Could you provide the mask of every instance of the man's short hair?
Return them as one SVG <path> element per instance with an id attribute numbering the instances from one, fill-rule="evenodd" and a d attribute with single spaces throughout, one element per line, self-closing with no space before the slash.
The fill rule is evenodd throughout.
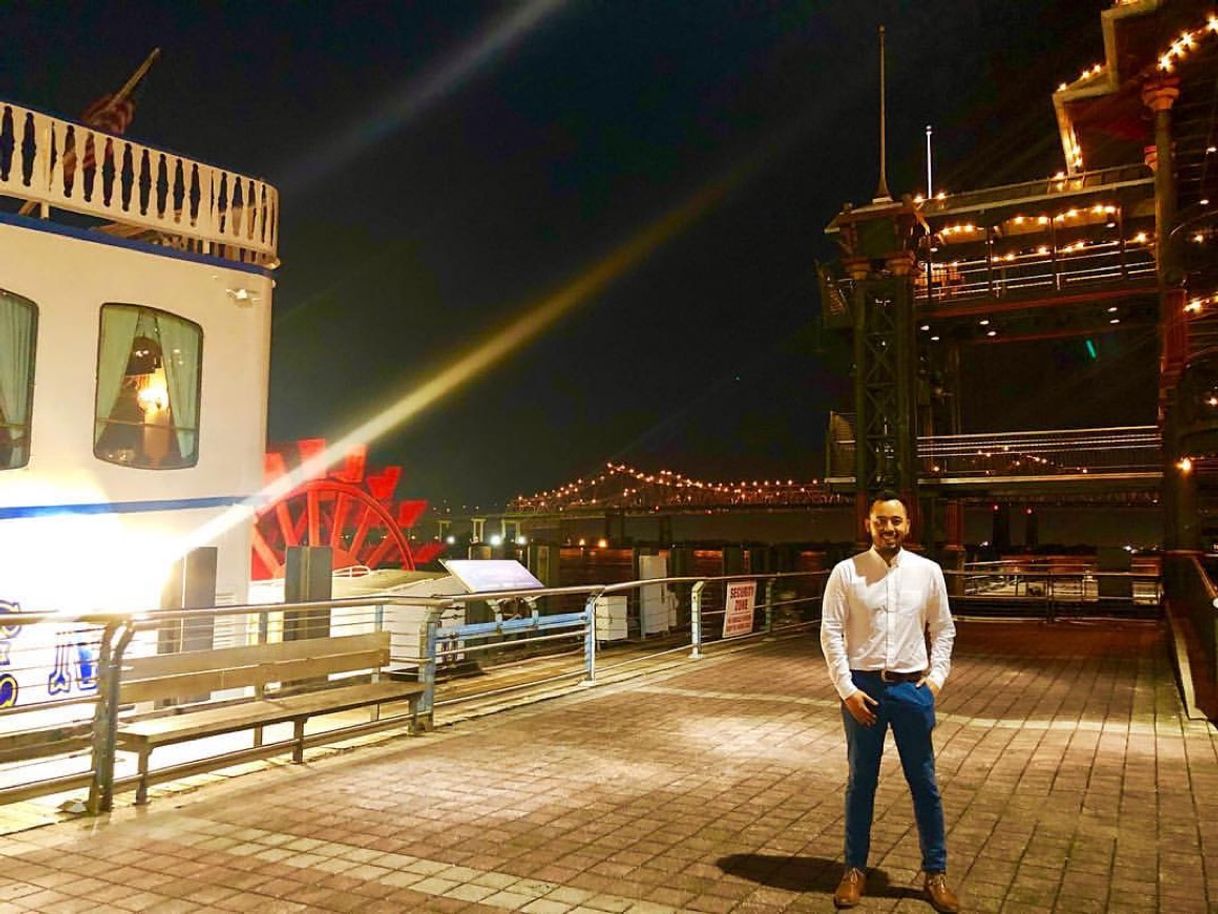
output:
<path id="1" fill-rule="evenodd" d="M 895 501 L 900 502 L 908 514 L 909 507 L 899 493 L 891 489 L 885 489 L 876 493 L 869 504 L 869 508 L 874 507 L 875 504 L 881 502 Z"/>

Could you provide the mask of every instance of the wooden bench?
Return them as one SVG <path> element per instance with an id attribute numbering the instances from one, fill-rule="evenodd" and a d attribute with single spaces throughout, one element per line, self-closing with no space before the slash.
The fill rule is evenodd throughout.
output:
<path id="1" fill-rule="evenodd" d="M 255 697 L 190 705 L 119 721 L 116 748 L 137 753 L 139 762 L 136 804 L 146 804 L 148 784 L 291 751 L 293 762 L 301 762 L 306 747 L 409 722 L 413 733 L 417 731 L 418 705 L 426 689 L 421 682 L 378 680 L 379 669 L 389 662 L 389 633 L 380 632 L 136 658 L 124 660 L 120 692 L 120 705 L 151 701 L 190 700 L 222 690 L 255 687 Z M 245 730 L 254 730 L 254 746 L 149 772 L 149 758 L 154 748 Z M 305 722 L 311 717 L 366 707 L 373 709 L 370 721 L 304 736 Z M 293 724 L 292 740 L 262 745 L 262 727 L 289 722 Z M 358 682 L 317 680 L 330 674 L 371 670 L 373 682 Z M 410 710 L 381 719 L 380 705 L 406 701 Z"/>

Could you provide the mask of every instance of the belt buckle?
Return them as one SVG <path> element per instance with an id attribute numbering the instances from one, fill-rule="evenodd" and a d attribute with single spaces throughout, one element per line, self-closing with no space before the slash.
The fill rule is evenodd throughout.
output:
<path id="1" fill-rule="evenodd" d="M 887 683 L 898 682 L 899 680 L 888 669 L 883 669 L 880 674 L 882 681 Z"/>

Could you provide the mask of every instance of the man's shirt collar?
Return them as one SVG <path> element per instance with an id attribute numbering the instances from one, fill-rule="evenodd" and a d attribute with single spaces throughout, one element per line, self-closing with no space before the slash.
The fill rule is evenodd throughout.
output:
<path id="1" fill-rule="evenodd" d="M 904 552 L 903 547 L 898 549 L 890 564 L 878 551 L 874 544 L 869 551 L 873 555 L 875 560 L 885 567 L 894 569 L 899 567 L 901 563 L 901 558 Z"/>

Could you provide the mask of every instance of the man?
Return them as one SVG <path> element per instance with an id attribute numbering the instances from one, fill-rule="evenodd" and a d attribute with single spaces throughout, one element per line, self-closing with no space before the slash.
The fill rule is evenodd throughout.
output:
<path id="1" fill-rule="evenodd" d="M 885 491 L 872 502 L 867 522 L 873 548 L 836 565 L 828 581 L 823 602 L 821 642 L 831 679 L 841 699 L 850 773 L 845 795 L 845 871 L 833 899 L 837 908 L 856 906 L 864 893 L 875 793 L 886 733 L 891 728 L 914 803 L 928 900 L 937 911 L 949 914 L 959 911 L 959 902 L 947 884 L 944 815 L 935 775 L 932 736 L 935 700 L 948 675 L 955 632 L 942 571 L 936 563 L 901 548 L 909 530 L 908 510 L 898 495 Z M 928 661 L 926 631 L 931 636 Z"/>

